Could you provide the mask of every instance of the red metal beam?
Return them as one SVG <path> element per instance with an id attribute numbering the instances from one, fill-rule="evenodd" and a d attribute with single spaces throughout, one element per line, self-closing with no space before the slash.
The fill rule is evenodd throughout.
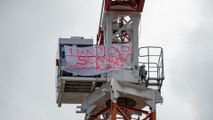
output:
<path id="1" fill-rule="evenodd" d="M 111 105 L 101 110 L 95 114 L 90 116 L 89 119 L 86 120 L 95 120 L 99 119 L 101 114 L 103 115 L 104 114 L 107 112 L 108 114 L 109 115 L 105 117 L 108 117 L 103 119 L 105 119 L 116 120 L 117 118 L 117 116 L 116 116 L 119 111 L 120 115 L 125 119 L 123 120 L 130 120 L 130 117 L 129 119 L 126 112 L 125 114 L 123 110 L 138 112 L 146 115 L 146 117 L 142 119 L 145 120 L 156 120 L 156 112 L 152 112 L 150 113 L 147 111 L 146 111 L 132 107 L 121 105 L 120 105 L 116 103 L 111 103 Z"/>
<path id="2" fill-rule="evenodd" d="M 125 120 L 130 120 L 127 116 L 119 107 L 118 105 L 117 108 L 119 112 L 120 112 L 124 119 Z"/>
<path id="3" fill-rule="evenodd" d="M 87 120 L 93 120 L 99 116 L 103 113 L 110 109 L 111 106 L 107 106 L 107 107 L 103 109 L 95 114 L 90 116 L 91 117 Z"/>
<path id="4" fill-rule="evenodd" d="M 108 11 L 122 11 L 137 12 L 142 12 L 143 10 L 145 0 L 128 0 L 130 1 L 118 0 L 113 1 L 111 0 L 105 0 L 105 10 Z M 122 8 L 111 8 L 116 6 L 123 6 L 131 8 L 132 9 Z"/>
<path id="5" fill-rule="evenodd" d="M 111 2 L 113 1 L 109 0 L 105 0 L 105 7 L 106 11 L 110 11 L 111 7 Z"/>
<path id="6" fill-rule="evenodd" d="M 102 28 L 103 27 L 99 27 L 97 36 L 96 40 L 97 38 L 96 43 L 97 45 L 101 45 L 104 44 L 104 34 Z"/>
<path id="7" fill-rule="evenodd" d="M 111 105 L 111 120 L 116 120 L 117 107 L 116 103 L 112 102 Z"/>
<path id="8" fill-rule="evenodd" d="M 147 115 L 148 113 L 149 115 L 149 112 L 144 110 L 139 109 L 127 106 L 121 105 L 119 105 L 120 108 L 129 109 L 130 110 L 139 112 Z"/>
<path id="9" fill-rule="evenodd" d="M 144 118 L 142 119 L 144 120 L 148 120 L 149 117 L 150 119 L 150 114 L 148 115 Z"/>
<path id="10" fill-rule="evenodd" d="M 137 8 L 138 12 L 142 12 L 144 7 L 145 0 L 141 0 L 139 4 L 138 5 L 138 10 Z"/>
<path id="11" fill-rule="evenodd" d="M 150 116 L 150 120 L 156 120 L 156 112 L 151 112 Z"/>

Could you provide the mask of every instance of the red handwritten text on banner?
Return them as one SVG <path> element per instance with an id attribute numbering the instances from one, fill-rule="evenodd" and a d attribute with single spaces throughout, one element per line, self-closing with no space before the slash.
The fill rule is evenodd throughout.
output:
<path id="1" fill-rule="evenodd" d="M 109 72 L 113 70 L 121 69 L 122 68 L 126 68 L 130 67 L 132 52 L 132 47 L 131 43 L 127 43 L 129 44 L 116 44 L 109 46 L 96 46 L 96 45 L 88 47 L 87 47 L 65 46 L 65 54 L 66 64 L 63 68 L 65 71 L 81 75 L 95 75 Z"/>

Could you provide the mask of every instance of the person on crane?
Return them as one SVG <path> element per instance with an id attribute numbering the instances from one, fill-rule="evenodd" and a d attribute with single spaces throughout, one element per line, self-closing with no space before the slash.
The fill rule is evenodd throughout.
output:
<path id="1" fill-rule="evenodd" d="M 139 76 L 141 77 L 141 81 L 146 81 L 147 71 L 145 69 L 145 65 L 144 64 L 140 66 L 139 69 Z"/>

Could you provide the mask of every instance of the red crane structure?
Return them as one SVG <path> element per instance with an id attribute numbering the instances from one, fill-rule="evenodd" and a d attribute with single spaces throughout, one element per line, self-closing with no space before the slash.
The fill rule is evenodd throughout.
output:
<path id="1" fill-rule="evenodd" d="M 163 98 L 161 95 L 161 89 L 164 78 L 163 51 L 161 47 L 150 46 L 144 47 L 139 47 L 138 43 L 139 41 L 138 29 L 141 15 L 144 7 L 145 0 L 103 0 L 98 32 L 96 41 L 96 45 L 93 45 L 91 39 L 85 39 L 82 37 L 59 38 L 59 55 L 57 59 L 57 78 L 56 82 L 57 92 L 57 101 L 58 107 L 65 103 L 72 104 L 81 104 L 81 106 L 76 107 L 79 109 L 78 113 L 85 113 L 85 120 L 156 120 L 156 103 L 163 103 Z M 107 68 L 104 73 L 99 73 L 100 67 L 83 66 L 82 63 L 87 64 L 85 61 L 92 57 L 96 62 L 94 65 L 104 61 L 105 53 L 100 57 L 97 51 L 104 48 L 112 58 L 108 61 Z M 128 59 L 130 61 L 125 64 L 127 67 L 116 69 L 116 65 L 121 66 L 119 62 L 124 62 Z M 72 67 L 66 67 L 69 62 L 74 59 L 79 60 L 75 65 L 71 64 Z M 96 69 L 96 73 L 93 75 L 87 73 L 92 73 L 94 68 Z M 95 49 L 95 54 L 92 54 L 91 50 Z M 117 53 L 120 58 L 115 60 Z M 80 63 L 82 67 L 75 67 Z M 126 52 L 125 54 L 119 53 L 120 51 Z M 126 55 L 127 55 L 126 59 L 121 59 Z M 114 69 L 107 71 L 109 67 Z M 113 66 L 109 63 L 113 61 Z M 77 50 L 76 54 L 72 51 Z M 84 53 L 83 55 L 79 55 L 79 53 Z M 113 49 L 113 52 L 109 52 Z"/>

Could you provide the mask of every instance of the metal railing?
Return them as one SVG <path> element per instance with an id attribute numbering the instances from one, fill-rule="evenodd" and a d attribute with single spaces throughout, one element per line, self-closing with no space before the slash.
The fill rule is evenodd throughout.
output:
<path id="1" fill-rule="evenodd" d="M 146 76 L 144 79 L 145 83 L 147 87 L 155 89 L 159 91 L 160 93 L 162 85 L 164 78 L 164 68 L 163 53 L 163 49 L 161 47 L 151 46 L 145 46 L 147 47 L 143 47 L 139 48 L 139 65 L 142 66 L 142 65 L 145 66 Z"/>

